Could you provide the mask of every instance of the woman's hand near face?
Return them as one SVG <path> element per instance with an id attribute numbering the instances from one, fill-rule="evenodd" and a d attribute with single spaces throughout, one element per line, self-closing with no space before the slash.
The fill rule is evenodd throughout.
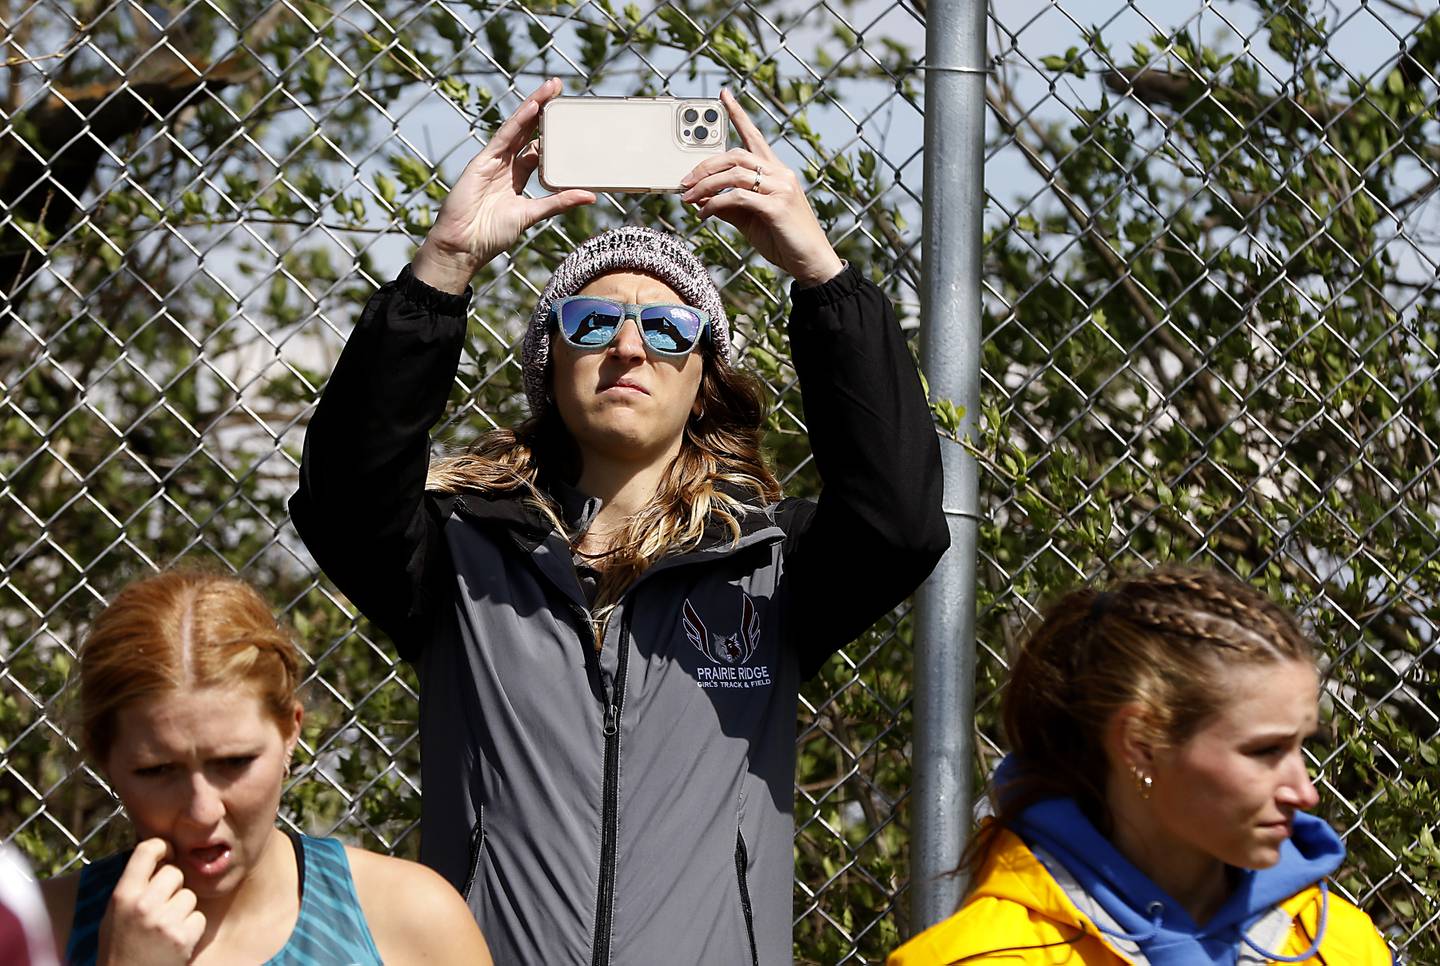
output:
<path id="1" fill-rule="evenodd" d="M 573 189 L 538 198 L 525 197 L 524 188 L 539 163 L 538 146 L 532 140 L 544 104 L 562 91 L 562 82 L 552 77 L 535 90 L 497 130 L 483 150 L 468 164 L 447 196 L 411 267 L 417 278 L 435 288 L 455 293 L 463 292 L 473 276 L 486 263 L 515 244 L 526 229 L 544 219 L 596 200 L 593 192 Z"/>
<path id="2" fill-rule="evenodd" d="M 97 963 L 117 966 L 179 964 L 188 962 L 204 933 L 207 920 L 196 908 L 196 895 L 184 886 L 183 874 L 176 866 L 163 863 L 169 854 L 169 845 L 163 839 L 153 838 L 141 842 L 134 850 L 112 894 L 99 931 Z"/>
<path id="3" fill-rule="evenodd" d="M 739 229 L 753 248 L 806 287 L 830 280 L 844 268 L 817 219 L 796 174 L 782 163 L 728 89 L 720 95 L 743 146 L 702 162 L 684 178 L 682 200 L 699 206 L 700 217 L 718 217 Z"/>

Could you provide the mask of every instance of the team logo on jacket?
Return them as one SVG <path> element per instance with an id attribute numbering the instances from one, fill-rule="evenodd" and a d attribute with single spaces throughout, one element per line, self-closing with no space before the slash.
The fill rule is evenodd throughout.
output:
<path id="1" fill-rule="evenodd" d="M 760 619 L 754 600 L 742 591 L 740 622 L 735 634 L 723 635 L 710 631 L 687 598 L 682 607 L 682 625 L 689 641 L 711 664 L 697 667 L 698 682 L 702 688 L 748 688 L 768 686 L 772 683 L 768 666 L 749 664 L 760 643 Z"/>

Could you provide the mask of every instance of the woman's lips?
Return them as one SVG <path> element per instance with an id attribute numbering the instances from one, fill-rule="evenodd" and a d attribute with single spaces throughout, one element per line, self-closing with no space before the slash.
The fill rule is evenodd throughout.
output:
<path id="1" fill-rule="evenodd" d="M 621 380 L 603 388 L 601 392 L 619 391 L 633 393 L 643 395 L 649 395 L 648 390 L 637 384 L 625 380 Z"/>
<path id="2" fill-rule="evenodd" d="M 221 842 L 190 848 L 183 853 L 184 863 L 200 875 L 207 877 L 217 877 L 224 874 L 230 867 L 233 855 L 229 844 Z"/>

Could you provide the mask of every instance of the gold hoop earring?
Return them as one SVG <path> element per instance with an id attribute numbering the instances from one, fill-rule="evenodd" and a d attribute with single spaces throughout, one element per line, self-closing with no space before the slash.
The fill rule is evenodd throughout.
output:
<path id="1" fill-rule="evenodd" d="M 1140 768 L 1132 764 L 1130 767 L 1137 791 L 1142 800 L 1147 800 L 1151 797 L 1153 785 L 1153 779 L 1151 775 L 1140 770 Z"/>

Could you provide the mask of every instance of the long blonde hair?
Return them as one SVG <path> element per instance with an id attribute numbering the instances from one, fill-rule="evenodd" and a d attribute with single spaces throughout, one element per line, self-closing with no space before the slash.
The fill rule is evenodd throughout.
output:
<path id="1" fill-rule="evenodd" d="M 712 519 L 726 526 L 735 541 L 741 536 L 740 519 L 751 507 L 727 489 L 753 495 L 768 503 L 780 499 L 780 487 L 762 457 L 760 442 L 765 410 L 762 386 L 756 378 L 706 357 L 697 399 L 699 411 L 686 421 L 680 450 L 662 478 L 653 502 L 626 522 L 610 551 L 598 561 L 600 575 L 594 609 L 597 649 L 602 639 L 605 620 L 631 584 L 658 558 L 696 547 Z M 539 484 L 542 473 L 572 480 L 579 474 L 579 452 L 553 405 L 514 429 L 500 429 L 485 434 L 465 453 L 432 462 L 426 489 L 446 494 L 472 489 L 488 494 L 516 493 L 548 519 L 555 529 L 573 543 L 554 500 Z"/>

